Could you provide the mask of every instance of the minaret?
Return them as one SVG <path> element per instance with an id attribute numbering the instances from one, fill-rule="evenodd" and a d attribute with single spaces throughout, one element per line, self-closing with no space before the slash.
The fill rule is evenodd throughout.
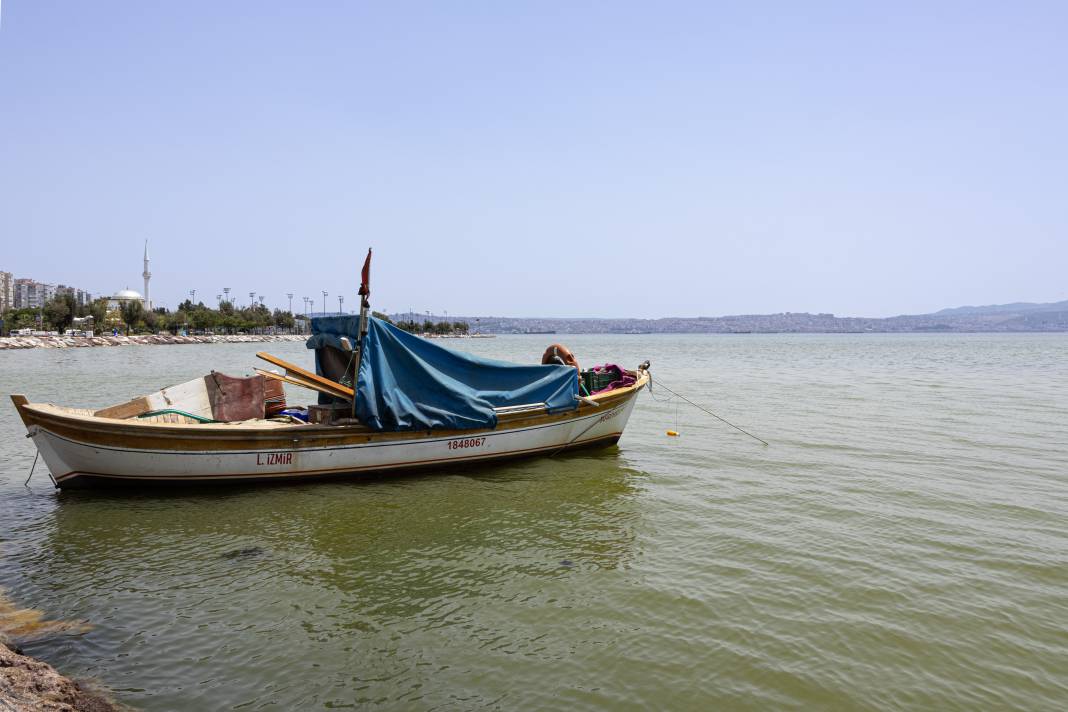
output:
<path id="1" fill-rule="evenodd" d="M 143 276 L 144 282 L 144 290 L 143 294 L 144 298 L 144 305 L 146 310 L 151 311 L 152 307 L 149 290 L 149 284 L 151 276 L 151 272 L 149 270 L 149 259 L 146 239 L 145 243 Z"/>

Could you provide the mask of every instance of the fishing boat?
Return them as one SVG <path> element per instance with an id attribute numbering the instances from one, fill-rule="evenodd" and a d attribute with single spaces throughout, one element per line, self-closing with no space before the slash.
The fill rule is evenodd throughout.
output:
<path id="1" fill-rule="evenodd" d="M 30 402 L 23 394 L 10 396 L 57 487 L 66 488 L 155 483 L 227 483 L 344 477 L 500 461 L 511 458 L 552 455 L 569 449 L 614 444 L 620 439 L 642 387 L 649 382 L 648 361 L 632 370 L 609 365 L 583 371 L 575 365 L 552 363 L 521 365 L 489 360 L 445 348 L 367 315 L 369 255 L 364 267 L 361 315 L 314 318 L 308 346 L 315 354 L 315 372 L 265 353 L 257 354 L 277 369 L 258 369 L 255 376 L 238 378 L 216 373 L 101 409 L 88 409 Z M 302 411 L 286 408 L 281 383 L 316 391 L 319 402 Z"/>

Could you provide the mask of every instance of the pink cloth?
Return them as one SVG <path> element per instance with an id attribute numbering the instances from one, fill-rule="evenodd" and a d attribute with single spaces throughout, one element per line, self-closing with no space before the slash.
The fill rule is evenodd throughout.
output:
<path id="1" fill-rule="evenodd" d="M 594 372 L 602 372 L 607 371 L 614 372 L 616 377 L 608 386 L 595 391 L 591 395 L 605 392 L 632 385 L 636 382 L 636 378 L 626 373 L 624 369 L 615 364 L 604 364 L 604 365 L 592 367 Z"/>

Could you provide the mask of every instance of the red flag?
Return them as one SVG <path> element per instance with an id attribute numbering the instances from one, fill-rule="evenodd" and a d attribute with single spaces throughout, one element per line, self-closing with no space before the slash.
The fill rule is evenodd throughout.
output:
<path id="1" fill-rule="evenodd" d="M 366 300 L 370 294 L 369 282 L 370 264 L 372 251 L 369 247 L 368 253 L 362 268 L 361 277 L 361 286 L 358 293 L 361 296 Z"/>

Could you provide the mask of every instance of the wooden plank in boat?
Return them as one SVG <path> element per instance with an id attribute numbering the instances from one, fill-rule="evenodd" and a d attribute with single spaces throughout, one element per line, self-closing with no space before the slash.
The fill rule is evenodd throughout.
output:
<path id="1" fill-rule="evenodd" d="M 289 375 L 284 375 L 261 369 L 255 368 L 256 372 L 264 377 L 302 387 L 318 392 L 322 392 L 340 398 L 351 399 L 351 395 L 347 395 L 337 388 L 332 388 L 312 382 L 297 376 Z"/>
<path id="2" fill-rule="evenodd" d="M 128 419 L 153 410 L 177 409 L 206 418 L 213 418 L 211 401 L 204 376 L 184 383 L 166 387 L 159 391 L 135 398 L 126 402 L 98 410 L 93 414 L 99 417 L 122 419 Z"/>
<path id="3" fill-rule="evenodd" d="M 142 413 L 147 412 L 152 409 L 147 397 L 143 396 L 132 399 L 127 402 L 103 408 L 94 412 L 95 417 L 121 419 L 126 419 L 134 417 Z"/>
<path id="4" fill-rule="evenodd" d="M 329 388 L 336 389 L 345 395 L 344 397 L 351 400 L 355 394 L 353 389 L 342 384 L 320 376 L 265 352 L 257 352 L 257 357 L 282 368 L 286 369 L 288 375 L 292 375 L 297 376 L 311 383 L 315 383 Z"/>
<path id="5" fill-rule="evenodd" d="M 255 371 L 264 377 L 302 387 L 318 392 L 320 392 L 340 398 L 350 399 L 350 397 L 337 388 L 332 388 L 309 381 L 299 376 L 291 374 L 282 374 L 257 368 L 256 367 Z"/>

